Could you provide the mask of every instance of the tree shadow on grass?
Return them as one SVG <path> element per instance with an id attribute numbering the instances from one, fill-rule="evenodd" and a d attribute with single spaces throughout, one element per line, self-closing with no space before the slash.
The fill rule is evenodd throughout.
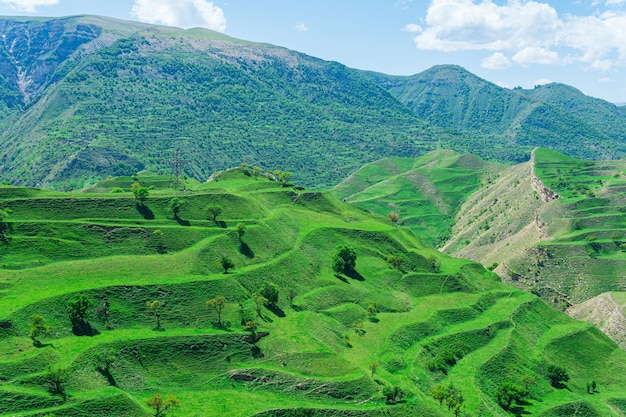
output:
<path id="1" fill-rule="evenodd" d="M 508 410 L 513 414 L 518 417 L 520 417 L 524 415 L 531 415 L 531 413 L 530 412 L 525 410 L 524 407 L 520 406 L 521 405 L 517 405 L 513 407 L 508 408 L 510 409 Z"/>
<path id="2" fill-rule="evenodd" d="M 344 271 L 345 275 L 349 277 L 350 278 L 360 281 L 364 281 L 365 279 L 362 275 L 355 270 L 347 270 L 349 271 Z"/>
<path id="3" fill-rule="evenodd" d="M 350 284 L 350 283 L 346 278 L 341 275 L 336 273 L 337 274 L 334 274 L 335 277 L 341 281 L 345 283 Z"/>
<path id="4" fill-rule="evenodd" d="M 282 318 L 286 316 L 283 310 L 277 305 L 273 304 L 270 304 L 266 306 L 268 310 L 269 310 L 277 316 Z"/>
<path id="5" fill-rule="evenodd" d="M 215 224 L 220 227 L 223 228 L 227 228 L 227 224 L 226 222 L 221 220 L 219 222 L 218 220 L 214 220 Z"/>
<path id="6" fill-rule="evenodd" d="M 54 345 L 51 343 L 43 343 L 40 341 L 33 341 L 33 346 L 38 349 L 40 348 L 51 347 L 54 349 L 56 349 Z"/>
<path id="7" fill-rule="evenodd" d="M 74 335 L 79 336 L 95 336 L 100 334 L 100 332 L 96 329 L 92 327 L 90 323 L 86 322 L 82 322 L 84 323 L 75 323 L 72 328 L 72 331 Z"/>
<path id="8" fill-rule="evenodd" d="M 147 206 L 142 204 L 137 203 L 136 206 L 137 211 L 147 220 L 152 220 L 156 217 L 155 216 L 151 209 Z"/>
<path id="9" fill-rule="evenodd" d="M 255 256 L 254 252 L 251 249 L 248 244 L 242 241 L 241 243 L 240 241 L 239 251 L 240 253 L 250 259 L 254 258 Z"/>
<path id="10" fill-rule="evenodd" d="M 112 374 L 111 374 L 109 369 L 103 368 L 99 366 L 96 369 L 100 374 L 106 378 L 109 384 L 110 385 L 115 387 L 116 386 L 116 382 Z"/>
<path id="11" fill-rule="evenodd" d="M 184 226 L 190 226 L 190 222 L 187 220 L 182 219 L 177 215 L 173 217 L 175 218 L 174 219 L 179 225 Z"/>

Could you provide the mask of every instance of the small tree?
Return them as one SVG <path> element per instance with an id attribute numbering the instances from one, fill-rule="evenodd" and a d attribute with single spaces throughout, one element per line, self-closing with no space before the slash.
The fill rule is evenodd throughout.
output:
<path id="1" fill-rule="evenodd" d="M 153 243 L 156 247 L 157 252 L 161 254 L 162 254 L 166 253 L 167 249 L 167 248 L 164 242 L 164 237 L 163 239 L 164 233 L 159 229 L 157 229 L 153 231 L 151 235 L 151 239 Z"/>
<path id="2" fill-rule="evenodd" d="M 48 367 L 43 375 L 43 381 L 47 384 L 49 392 L 56 394 L 64 395 L 65 391 L 65 384 L 69 377 L 69 370 L 66 368 L 56 368 Z"/>
<path id="3" fill-rule="evenodd" d="M 207 218 L 208 216 L 211 220 L 216 221 L 217 217 L 222 213 L 222 206 L 218 204 L 213 203 L 209 203 L 205 208 L 205 210 L 207 213 Z"/>
<path id="4" fill-rule="evenodd" d="M 514 400 L 517 404 L 524 400 L 528 392 L 524 389 L 513 383 L 509 382 L 504 382 L 499 385 L 496 391 L 495 395 L 498 402 L 501 407 L 505 409 L 509 409 Z"/>
<path id="5" fill-rule="evenodd" d="M 374 304 L 369 304 L 367 308 L 368 316 L 369 314 L 370 319 L 374 319 L 376 315 L 378 312 L 378 310 Z"/>
<path id="6" fill-rule="evenodd" d="M 156 323 L 156 330 L 160 330 L 161 328 L 161 324 L 160 319 L 161 315 L 160 313 L 160 309 L 162 305 L 161 301 L 157 299 L 157 300 L 150 301 L 146 301 L 146 305 L 149 309 L 154 317 L 155 317 Z"/>
<path id="7" fill-rule="evenodd" d="M 352 346 L 349 334 L 347 333 L 343 333 L 341 336 L 341 340 L 344 345 L 349 348 L 353 347 Z"/>
<path id="8" fill-rule="evenodd" d="M 218 296 L 211 299 L 206 302 L 206 306 L 214 310 L 217 316 L 218 326 L 223 327 L 222 320 L 221 322 L 222 313 L 226 303 L 226 300 L 224 296 Z"/>
<path id="9" fill-rule="evenodd" d="M 336 273 L 348 273 L 354 271 L 356 263 L 356 259 L 357 257 L 356 252 L 353 248 L 343 245 L 339 245 L 333 257 L 332 265 L 333 269 Z"/>
<path id="10" fill-rule="evenodd" d="M 98 364 L 97 366 L 97 370 L 105 372 L 110 373 L 111 366 L 114 364 L 117 359 L 117 354 L 115 350 L 109 348 L 104 350 L 97 355 L 96 360 Z"/>
<path id="11" fill-rule="evenodd" d="M 84 294 L 79 294 L 73 300 L 68 301 L 67 308 L 68 315 L 73 327 L 78 328 L 87 325 L 88 323 L 87 319 L 89 314 L 89 309 L 91 308 L 92 304 L 91 300 L 87 298 Z"/>
<path id="12" fill-rule="evenodd" d="M 428 258 L 428 260 L 430 264 L 433 271 L 437 273 L 440 272 L 441 268 L 441 261 L 434 255 L 430 255 Z"/>
<path id="13" fill-rule="evenodd" d="M 445 387 L 441 385 L 437 385 L 431 392 L 430 394 L 434 399 L 438 401 L 441 406 L 446 398 L 446 389 Z"/>
<path id="14" fill-rule="evenodd" d="M 404 261 L 403 257 L 399 255 L 388 255 L 386 259 L 387 262 L 395 269 L 399 270 Z"/>
<path id="15" fill-rule="evenodd" d="M 178 219 L 181 211 L 183 207 L 187 204 L 187 201 L 179 198 L 178 197 L 174 197 L 168 201 L 168 210 L 171 214 L 174 219 Z"/>
<path id="16" fill-rule="evenodd" d="M 385 386 L 382 392 L 385 397 L 387 404 L 394 404 L 402 399 L 404 395 L 404 391 L 400 387 L 396 386 Z"/>
<path id="17" fill-rule="evenodd" d="M 38 347 L 41 346 L 41 341 L 38 339 L 42 336 L 49 335 L 51 327 L 47 325 L 44 318 L 41 315 L 35 314 L 31 316 L 30 330 L 29 333 L 30 337 L 33 341 L 33 344 Z"/>
<path id="18" fill-rule="evenodd" d="M 149 196 L 149 192 L 148 188 L 139 186 L 141 187 L 139 187 L 133 190 L 134 197 L 137 204 L 144 206 Z"/>
<path id="19" fill-rule="evenodd" d="M 562 387 L 563 383 L 569 381 L 569 376 L 566 370 L 562 367 L 555 365 L 549 364 L 545 369 L 545 375 L 546 377 L 554 387 Z"/>
<path id="20" fill-rule="evenodd" d="M 244 223 L 238 223 L 236 226 L 236 230 L 239 240 L 241 240 L 243 236 L 246 232 L 247 227 L 246 226 Z"/>
<path id="21" fill-rule="evenodd" d="M 270 305 L 276 305 L 279 299 L 279 286 L 271 282 L 265 281 L 260 289 L 259 294 L 267 299 Z"/>
<path id="22" fill-rule="evenodd" d="M 293 173 L 285 171 L 281 173 L 280 174 L 278 178 L 280 182 L 285 183 L 291 178 L 292 174 Z"/>
<path id="23" fill-rule="evenodd" d="M 398 213 L 392 212 L 394 213 L 389 213 L 388 216 L 389 220 L 395 225 L 397 225 L 399 221 L 399 217 Z"/>
<path id="24" fill-rule="evenodd" d="M 153 417 L 160 417 L 164 415 L 169 409 L 174 408 L 180 407 L 180 402 L 177 398 L 170 394 L 168 394 L 164 400 L 160 394 L 156 394 L 146 401 L 147 405 L 152 408 L 155 412 Z"/>
<path id="25" fill-rule="evenodd" d="M 256 341 L 256 331 L 259 327 L 259 323 L 255 321 L 247 321 L 244 326 L 244 330 L 250 332 L 250 336 L 251 340 Z"/>
<path id="26" fill-rule="evenodd" d="M 224 270 L 224 274 L 227 274 L 229 269 L 231 269 L 235 267 L 235 265 L 233 261 L 228 257 L 224 255 L 221 259 L 220 262 L 221 265 Z"/>
<path id="27" fill-rule="evenodd" d="M 371 378 L 373 378 L 379 365 L 379 362 L 375 361 L 374 361 L 369 364 L 369 368 L 371 373 Z"/>
<path id="28" fill-rule="evenodd" d="M 254 166 L 252 170 L 252 174 L 255 179 L 257 179 L 259 175 L 263 172 L 263 168 L 258 166 Z"/>
<path id="29" fill-rule="evenodd" d="M 535 377 L 531 375 L 525 375 L 522 379 L 522 384 L 523 382 L 526 391 L 529 392 L 530 392 L 530 386 L 532 385 L 536 385 L 537 383 Z"/>
<path id="30" fill-rule="evenodd" d="M 0 242 L 8 243 L 8 239 L 7 234 L 9 230 L 9 225 L 6 221 L 6 219 L 10 214 L 12 211 L 8 208 L 2 208 L 4 209 L 0 209 Z"/>
<path id="31" fill-rule="evenodd" d="M 291 287 L 288 291 L 288 295 L 289 303 L 290 307 L 293 307 L 293 302 L 297 295 L 296 291 L 292 288 Z"/>
<path id="32" fill-rule="evenodd" d="M 96 365 L 95 369 L 105 377 L 108 381 L 111 386 L 116 386 L 116 382 L 111 372 L 111 366 L 116 362 L 117 358 L 117 354 L 115 350 L 111 349 L 106 349 L 102 351 L 95 357 Z"/>
<path id="33" fill-rule="evenodd" d="M 460 414 L 460 410 L 463 403 L 464 399 L 460 391 L 456 389 L 452 384 L 447 389 L 445 399 L 448 410 L 452 410 L 456 417 Z"/>
<path id="34" fill-rule="evenodd" d="M 262 295 L 257 294 L 253 295 L 253 300 L 255 304 L 258 317 L 262 317 L 262 312 L 261 308 L 269 304 L 269 300 L 265 297 Z"/>

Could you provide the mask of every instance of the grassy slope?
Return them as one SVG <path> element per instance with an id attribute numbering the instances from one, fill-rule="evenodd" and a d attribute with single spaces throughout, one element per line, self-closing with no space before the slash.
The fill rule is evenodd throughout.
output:
<path id="1" fill-rule="evenodd" d="M 183 406 L 167 415 L 294 415 L 296 408 L 317 415 L 450 415 L 427 395 L 436 384 L 454 383 L 465 395 L 464 411 L 478 416 L 506 415 L 493 398 L 496 385 L 506 380 L 519 381 L 523 375 L 535 375 L 539 383 L 531 389 L 534 397 L 523 409 L 534 414 L 558 414 L 558 408 L 580 402 L 599 415 L 616 415 L 615 405 L 626 403 L 623 365 L 626 354 L 594 329 L 554 311 L 533 296 L 508 287 L 474 263 L 440 255 L 407 230 L 389 225 L 325 193 L 295 192 L 263 178 L 255 180 L 236 169 L 179 197 L 188 202 L 177 221 L 167 217 L 167 201 L 174 195 L 171 191 L 154 189 L 147 205 L 155 218 L 145 219 L 146 209 L 138 211 L 128 193 L 106 193 L 106 184 L 99 186 L 101 193 L 61 194 L 14 187 L 2 187 L 2 207 L 13 207 L 11 239 L 3 248 L 0 275 L 0 378 L 0 415 L 21 416 L 53 413 L 58 416 L 148 415 L 144 401 L 156 392 L 176 394 Z M 78 293 L 86 294 L 98 306 L 110 301 L 110 330 L 94 315 L 90 321 L 100 334 L 90 337 L 73 335 L 65 311 L 66 302 Z M 47 393 L 40 374 L 48 365 L 68 367 L 72 373 L 66 399 Z M 357 274 L 336 277 L 329 266 L 336 244 L 348 244 L 358 251 Z M 257 318 L 251 296 L 267 278 L 281 288 L 277 309 L 262 309 L 262 316 Z M 545 360 L 566 366 L 571 375 L 570 390 L 553 389 L 541 375 L 540 363 Z M 54 330 L 37 349 L 27 337 L 30 315 L 42 314 Z M 246 342 L 240 324 L 241 314 L 261 322 L 260 330 L 270 332 L 254 346 Z M 378 388 L 390 384 L 402 387 L 408 394 L 403 404 L 385 406 Z M 227 328 L 215 326 L 215 315 L 204 306 L 207 299 L 224 294 L 227 300 L 224 316 Z M 157 331 L 144 302 L 156 299 L 165 303 L 160 313 L 164 331 Z M 202 208 L 209 202 L 217 202 L 225 208 L 217 222 L 207 221 Z M 454 361 L 441 365 L 438 372 L 428 370 L 461 342 L 464 347 Z M 402 271 L 391 269 L 382 258 L 389 253 L 400 254 L 406 259 Z M 117 352 L 108 376 L 97 370 L 105 351 Z M 217 260 L 224 254 L 236 261 L 233 273 L 223 274 Z M 585 395 L 585 383 L 592 378 L 598 382 L 601 394 Z M 433 271 L 427 258 L 433 254 L 441 260 L 441 271 Z M 240 242 L 234 230 L 238 222 L 248 226 Z M 601 360 L 580 362 L 576 357 L 588 352 Z M 368 366 L 373 360 L 381 363 L 372 379 Z M 366 309 L 374 304 L 380 312 L 368 320 Z M 286 299 L 289 288 L 295 292 L 293 307 Z M 147 186 L 152 177 L 138 177 Z M 158 243 L 167 250 L 158 254 Z"/>
<path id="2" fill-rule="evenodd" d="M 337 196 L 381 216 L 386 216 L 390 213 L 398 213 L 401 224 L 408 227 L 421 236 L 426 236 L 428 241 L 436 244 L 447 240 L 454 216 L 461 203 L 484 183 L 488 183 L 503 167 L 497 164 L 485 162 L 469 154 L 461 155 L 451 151 L 434 151 L 418 159 L 398 158 L 385 159 L 365 166 L 333 188 L 332 193 Z"/>

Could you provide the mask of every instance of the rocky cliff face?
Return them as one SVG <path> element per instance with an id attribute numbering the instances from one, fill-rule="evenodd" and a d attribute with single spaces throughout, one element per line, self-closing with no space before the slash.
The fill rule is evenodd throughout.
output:
<path id="1" fill-rule="evenodd" d="M 58 19 L 46 21 L 20 21 L 0 19 L 0 83 L 5 91 L 2 97 L 7 107 L 12 108 L 29 104 L 38 93 L 55 78 L 56 70 L 84 44 L 98 37 L 101 31 L 97 26 L 75 23 L 68 19 Z"/>

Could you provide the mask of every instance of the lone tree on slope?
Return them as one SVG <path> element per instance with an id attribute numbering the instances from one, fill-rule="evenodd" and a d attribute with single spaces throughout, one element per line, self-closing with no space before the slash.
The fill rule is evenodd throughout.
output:
<path id="1" fill-rule="evenodd" d="M 211 218 L 211 220 L 216 221 L 217 217 L 222 213 L 222 206 L 218 204 L 213 203 L 209 203 L 205 208 L 206 213 L 207 211 L 207 216 Z"/>
<path id="2" fill-rule="evenodd" d="M 357 255 L 355 250 L 349 246 L 343 245 L 339 245 L 333 257 L 332 265 L 333 269 L 336 273 L 349 273 L 355 270 L 356 262 Z"/>
<path id="3" fill-rule="evenodd" d="M 170 394 L 168 394 L 164 400 L 160 393 L 155 395 L 146 401 L 147 405 L 151 407 L 155 412 L 153 417 L 160 417 L 164 415 L 170 408 L 180 407 L 180 402 L 177 398 Z"/>
<path id="4" fill-rule="evenodd" d="M 222 315 L 226 302 L 225 296 L 218 296 L 211 299 L 206 302 L 206 306 L 214 310 L 216 314 L 219 327 L 223 327 L 222 321 L 221 319 Z"/>

